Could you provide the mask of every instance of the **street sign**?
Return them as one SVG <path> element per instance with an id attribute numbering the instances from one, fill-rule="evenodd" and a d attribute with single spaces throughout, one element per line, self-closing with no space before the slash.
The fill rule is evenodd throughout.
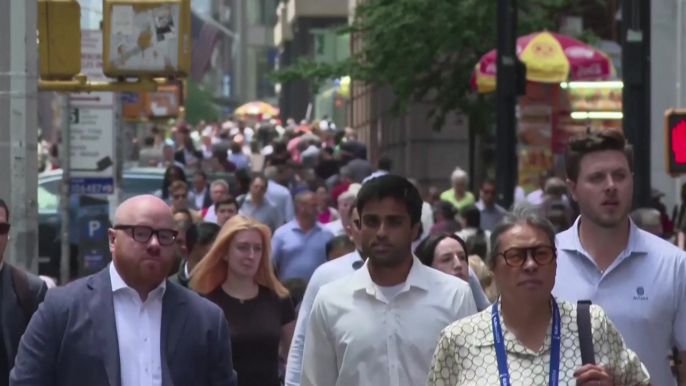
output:
<path id="1" fill-rule="evenodd" d="M 107 81 L 108 79 L 103 73 L 103 62 L 102 55 L 103 43 L 102 32 L 99 30 L 81 30 L 81 72 L 87 76 L 90 81 Z M 76 107 L 106 107 L 113 106 L 114 102 L 113 93 L 109 92 L 94 92 L 92 93 L 75 93 L 71 95 L 70 100 L 72 105 Z"/>
<path id="2" fill-rule="evenodd" d="M 116 126 L 114 110 L 107 108 L 87 108 L 75 107 L 70 114 L 70 166 L 71 174 L 70 191 L 74 194 L 112 194 L 114 190 L 114 174 L 113 161 L 115 157 L 115 137 L 114 130 Z"/>

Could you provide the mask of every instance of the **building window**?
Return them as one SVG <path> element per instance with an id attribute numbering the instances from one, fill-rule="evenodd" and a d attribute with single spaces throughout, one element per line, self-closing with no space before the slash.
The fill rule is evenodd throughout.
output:
<path id="1" fill-rule="evenodd" d="M 271 27 L 276 24 L 277 17 L 276 12 L 278 5 L 278 0 L 247 0 L 245 3 L 247 7 L 247 19 L 250 26 L 262 26 Z"/>

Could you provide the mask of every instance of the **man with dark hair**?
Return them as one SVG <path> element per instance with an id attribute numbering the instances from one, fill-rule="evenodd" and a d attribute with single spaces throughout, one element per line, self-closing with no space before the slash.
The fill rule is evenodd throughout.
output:
<path id="1" fill-rule="evenodd" d="M 355 245 L 352 241 L 348 235 L 341 235 L 333 238 L 326 244 L 326 248 L 327 260 L 330 261 L 351 253 L 355 251 Z"/>
<path id="2" fill-rule="evenodd" d="M 354 225 L 359 228 L 363 255 L 368 257 L 366 264 L 346 279 L 325 285 L 319 292 L 313 306 L 306 335 L 303 361 L 302 386 L 360 384 L 360 380 L 369 385 L 418 385 L 426 382 L 437 338 L 445 327 L 457 320 L 476 313 L 473 296 L 466 282 L 422 264 L 412 253 L 411 244 L 418 234 L 423 201 L 419 192 L 406 178 L 392 175 L 385 175 L 373 179 L 363 185 L 357 196 L 357 208 L 360 218 Z"/>
<path id="3" fill-rule="evenodd" d="M 490 179 L 486 179 L 481 183 L 480 196 L 480 200 L 475 204 L 481 213 L 481 228 L 485 230 L 490 231 L 501 221 L 507 212 L 503 207 L 499 206 L 496 202 L 497 194 L 495 181 Z"/>
<path id="4" fill-rule="evenodd" d="M 189 193 L 189 202 L 193 208 L 200 211 L 209 208 L 213 202 L 210 193 L 210 189 L 207 180 L 207 175 L 203 170 L 199 170 L 194 173 L 192 183 L 192 187 Z"/>
<path id="5" fill-rule="evenodd" d="M 45 282 L 37 276 L 19 269 L 4 261 L 5 253 L 10 237 L 9 209 L 5 201 L 0 198 L 0 310 L 2 314 L 2 330 L 0 334 L 0 385 L 8 385 L 10 370 L 14 367 L 15 359 L 21 336 L 23 335 L 31 317 L 43 301 L 48 288 Z"/>
<path id="6" fill-rule="evenodd" d="M 362 181 L 364 183 L 374 178 L 384 175 L 389 174 L 392 168 L 392 161 L 390 157 L 386 156 L 381 156 L 377 163 L 377 170 Z"/>
<path id="7" fill-rule="evenodd" d="M 237 214 L 239 210 L 239 205 L 236 200 L 232 197 L 228 197 L 219 201 L 215 204 L 216 212 L 217 224 L 221 227 L 229 220 Z"/>
<path id="8" fill-rule="evenodd" d="M 635 352 L 648 370 L 653 385 L 676 385 L 668 358 L 673 346 L 686 355 L 686 254 L 670 243 L 641 229 L 629 218 L 632 203 L 633 183 L 632 153 L 621 131 L 615 130 L 591 131 L 571 139 L 568 143 L 565 155 L 568 188 L 573 199 L 579 204 L 580 216 L 570 229 L 557 235 L 557 275 L 553 294 L 561 299 L 572 302 L 591 299 L 605 311 L 625 340 L 627 347 Z"/>
<path id="9" fill-rule="evenodd" d="M 221 228 L 218 224 L 204 222 L 199 224 L 192 224 L 185 232 L 185 248 L 187 251 L 186 259 L 182 264 L 178 273 L 170 277 L 169 280 L 182 286 L 188 288 L 189 274 L 201 259 L 207 254 L 218 234 Z"/>

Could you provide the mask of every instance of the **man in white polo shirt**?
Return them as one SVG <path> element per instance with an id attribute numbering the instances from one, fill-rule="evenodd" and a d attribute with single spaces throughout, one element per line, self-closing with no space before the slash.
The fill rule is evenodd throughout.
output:
<path id="1" fill-rule="evenodd" d="M 629 218 L 633 192 L 632 154 L 621 131 L 608 130 L 588 133 L 570 140 L 565 155 L 567 181 L 572 197 L 578 202 L 581 215 L 570 229 L 557 235 L 558 265 L 554 295 L 568 301 L 589 300 L 602 307 L 621 333 L 628 347 L 636 352 L 649 371 L 653 385 L 660 386 L 676 385 L 667 357 L 675 345 L 684 355 L 686 348 L 686 254 L 671 244 L 637 227 Z"/>

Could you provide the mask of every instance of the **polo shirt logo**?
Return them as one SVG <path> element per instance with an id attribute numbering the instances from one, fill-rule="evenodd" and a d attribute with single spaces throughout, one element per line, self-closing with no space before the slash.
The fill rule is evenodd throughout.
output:
<path id="1" fill-rule="evenodd" d="M 633 297 L 634 300 L 648 300 L 648 298 L 647 296 L 643 296 L 645 295 L 645 291 L 643 287 L 641 286 L 640 286 L 636 288 L 636 296 Z"/>

